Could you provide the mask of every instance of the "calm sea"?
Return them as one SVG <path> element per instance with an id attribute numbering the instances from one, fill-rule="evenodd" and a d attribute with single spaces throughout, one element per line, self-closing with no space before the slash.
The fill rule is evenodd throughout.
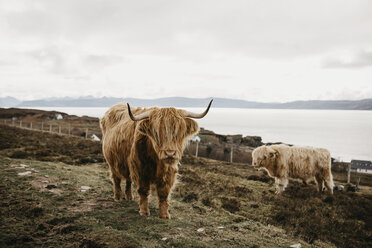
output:
<path id="1" fill-rule="evenodd" d="M 198 121 L 201 127 L 222 134 L 240 134 L 254 136 L 261 136 L 264 142 L 282 142 L 290 144 L 309 146 L 322 147 L 329 149 L 333 157 L 342 161 L 349 161 L 353 159 L 372 160 L 372 111 L 318 110 L 288 110 L 266 109 L 234 109 L 212 108 L 206 117 Z M 84 115 L 96 117 L 102 117 L 108 108 L 53 107 L 43 108 L 41 107 L 37 109 L 54 110 L 80 116 Z M 191 111 L 201 112 L 205 109 L 193 108 L 185 108 Z"/>

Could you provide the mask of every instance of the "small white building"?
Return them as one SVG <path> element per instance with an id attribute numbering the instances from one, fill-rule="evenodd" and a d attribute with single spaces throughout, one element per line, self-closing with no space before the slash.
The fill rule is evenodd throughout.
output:
<path id="1" fill-rule="evenodd" d="M 193 142 L 200 142 L 200 140 L 201 140 L 199 136 L 195 135 L 196 136 L 192 136 L 189 140 Z"/>
<path id="2" fill-rule="evenodd" d="M 371 161 L 357 160 L 351 160 L 351 170 L 357 172 L 361 173 L 365 173 L 372 174 L 372 163 Z"/>
<path id="3" fill-rule="evenodd" d="M 62 120 L 63 118 L 64 117 L 60 114 L 56 114 L 55 118 L 57 119 L 55 120 Z"/>

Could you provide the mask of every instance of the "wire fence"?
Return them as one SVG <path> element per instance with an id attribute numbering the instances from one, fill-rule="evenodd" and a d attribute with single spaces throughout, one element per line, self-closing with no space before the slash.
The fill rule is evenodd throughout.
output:
<path id="1" fill-rule="evenodd" d="M 101 133 L 99 125 L 88 125 L 72 123 L 69 123 L 65 121 L 54 120 L 36 121 L 27 121 L 20 119 L 0 119 L 0 123 L 7 125 L 26 129 L 35 130 L 53 133 L 57 133 L 63 135 L 76 136 L 92 139 L 99 141 L 101 138 Z"/>

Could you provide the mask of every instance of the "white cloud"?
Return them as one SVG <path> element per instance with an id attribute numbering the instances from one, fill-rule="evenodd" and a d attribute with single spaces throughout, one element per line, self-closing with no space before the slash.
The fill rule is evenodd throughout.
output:
<path id="1" fill-rule="evenodd" d="M 54 96 L 75 96 L 92 94 L 98 96 L 144 97 L 149 98 L 169 96 L 210 97 L 231 97 L 260 101 L 285 101 L 301 99 L 337 99 L 344 96 L 349 99 L 372 97 L 369 85 L 372 79 L 370 54 L 372 41 L 372 2 L 363 0 L 347 1 L 296 1 L 292 0 L 278 1 L 182 1 L 118 1 L 82 0 L 50 1 L 44 0 L 26 1 L 0 1 L 0 97 L 9 95 L 26 99 Z M 340 56 L 346 52 L 351 58 Z"/>
<path id="2" fill-rule="evenodd" d="M 323 66 L 326 68 L 357 68 L 368 67 L 372 66 L 372 51 L 361 51 L 357 53 L 350 57 L 344 58 L 336 58 L 328 59 L 324 62 Z"/>

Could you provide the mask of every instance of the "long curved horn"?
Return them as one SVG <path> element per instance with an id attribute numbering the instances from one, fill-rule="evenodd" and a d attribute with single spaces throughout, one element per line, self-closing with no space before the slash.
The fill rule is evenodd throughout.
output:
<path id="1" fill-rule="evenodd" d="M 147 112 L 140 114 L 136 116 L 133 116 L 129 103 L 127 103 L 128 112 L 130 117 L 133 121 L 138 121 L 149 118 L 149 112 Z"/>
<path id="2" fill-rule="evenodd" d="M 185 111 L 185 117 L 190 118 L 200 119 L 204 117 L 208 112 L 210 108 L 213 101 L 213 98 L 209 103 L 208 107 L 207 108 L 204 112 L 200 114 L 187 111 Z"/>

